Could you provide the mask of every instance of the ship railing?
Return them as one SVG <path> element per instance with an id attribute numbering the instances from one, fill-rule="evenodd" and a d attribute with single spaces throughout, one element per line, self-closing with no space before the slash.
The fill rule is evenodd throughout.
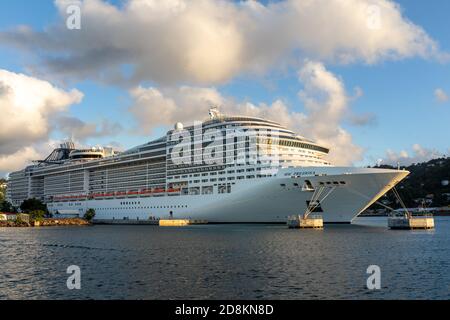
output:
<path id="1" fill-rule="evenodd" d="M 153 196 L 176 195 L 181 195 L 181 189 L 173 188 L 165 189 L 161 188 L 159 189 L 145 189 L 138 191 L 123 191 L 113 192 L 97 193 L 93 193 L 86 195 L 62 196 L 58 197 L 54 197 L 55 200 L 65 200 L 84 199 L 88 198 L 89 199 L 118 198 L 134 197 L 143 196 Z"/>
<path id="2" fill-rule="evenodd" d="M 82 195 L 79 194 L 75 195 L 67 195 L 57 196 L 53 196 L 52 199 L 56 201 L 61 201 L 78 200 L 85 199 L 89 196 L 85 195 Z"/>
<path id="3" fill-rule="evenodd" d="M 413 212 L 409 211 L 408 212 L 404 211 L 394 211 L 389 214 L 389 217 L 398 218 L 403 218 L 407 217 L 414 218 L 429 217 L 433 217 L 433 213 L 432 212 L 424 211 Z"/>

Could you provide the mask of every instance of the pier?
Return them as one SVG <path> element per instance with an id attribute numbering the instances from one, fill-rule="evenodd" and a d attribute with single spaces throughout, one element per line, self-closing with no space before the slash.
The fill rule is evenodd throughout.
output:
<path id="1" fill-rule="evenodd" d="M 160 219 L 154 218 L 156 219 L 150 219 L 146 220 L 140 219 L 95 219 L 92 224 L 101 225 L 148 225 L 166 227 L 179 227 L 191 225 L 207 224 L 209 222 L 205 220 L 187 219 L 176 219 L 170 218 L 164 219 Z"/>
<path id="2" fill-rule="evenodd" d="M 398 216 L 390 216 L 388 219 L 388 227 L 391 229 L 400 229 L 404 230 L 421 229 L 434 229 L 434 220 L 433 216 L 427 215 L 429 216 L 414 216 L 410 215 Z"/>
<path id="3" fill-rule="evenodd" d="M 153 225 L 157 226 L 159 220 L 154 220 L 148 219 L 150 220 L 145 220 L 139 219 L 141 220 L 135 219 L 94 219 L 92 224 L 101 225 Z"/>
<path id="4" fill-rule="evenodd" d="M 182 219 L 181 219 L 163 219 L 159 220 L 159 226 L 164 227 L 178 227 L 192 225 L 206 224 L 209 223 L 205 220 Z"/>
<path id="5" fill-rule="evenodd" d="M 295 216 L 290 216 L 287 221 L 287 224 L 289 228 L 299 228 L 303 229 L 306 228 L 319 229 L 323 229 L 323 220 L 322 216 L 318 215 L 310 215 L 306 216 L 294 215 Z"/>

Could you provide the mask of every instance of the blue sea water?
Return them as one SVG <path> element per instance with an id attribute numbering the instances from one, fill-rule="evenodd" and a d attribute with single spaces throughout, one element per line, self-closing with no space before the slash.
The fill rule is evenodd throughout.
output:
<path id="1" fill-rule="evenodd" d="M 450 217 L 435 217 L 436 229 L 431 231 L 388 231 L 385 218 L 361 218 L 353 225 L 325 225 L 324 230 L 292 230 L 283 225 L 202 225 L 179 228 L 163 228 L 152 226 L 109 226 L 30 228 L 0 228 L 0 299 L 450 299 Z M 366 286 L 368 265 L 379 265 L 381 272 L 381 290 L 369 290 Z M 79 266 L 81 271 L 81 290 L 67 289 L 67 268 L 72 265 Z"/>

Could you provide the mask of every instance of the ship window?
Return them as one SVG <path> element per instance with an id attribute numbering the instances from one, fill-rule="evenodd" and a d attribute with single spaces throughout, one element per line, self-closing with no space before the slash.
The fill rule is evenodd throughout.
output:
<path id="1" fill-rule="evenodd" d="M 286 187 L 286 184 L 280 184 L 281 187 Z"/>
<path id="2" fill-rule="evenodd" d="M 340 185 L 341 184 L 345 185 L 347 183 L 344 181 L 340 181 Z"/>
<path id="3" fill-rule="evenodd" d="M 213 186 L 204 186 L 206 187 L 202 187 L 202 194 L 212 194 L 213 192 Z"/>
<path id="4" fill-rule="evenodd" d="M 196 195 L 200 194 L 200 188 L 198 187 L 191 187 L 193 188 L 189 188 L 189 194 L 194 195 Z"/>

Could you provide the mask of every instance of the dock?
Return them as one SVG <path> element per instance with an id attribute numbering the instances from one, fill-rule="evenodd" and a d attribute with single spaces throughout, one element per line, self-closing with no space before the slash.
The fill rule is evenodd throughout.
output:
<path id="1" fill-rule="evenodd" d="M 185 219 L 160 219 L 159 222 L 159 226 L 162 227 L 179 227 L 193 225 L 205 224 L 209 223 L 205 220 Z"/>
<path id="2" fill-rule="evenodd" d="M 163 219 L 154 218 L 154 219 L 143 220 L 143 219 L 137 220 L 139 219 L 94 219 L 92 224 L 103 225 L 149 225 L 165 227 L 180 227 L 184 226 L 193 225 L 207 224 L 209 222 L 205 220 L 191 219 L 175 219 L 171 218 Z"/>
<path id="3" fill-rule="evenodd" d="M 392 216 L 388 218 L 388 227 L 391 229 L 405 230 L 420 229 L 434 229 L 434 220 L 433 216 L 417 216 L 405 215 L 403 216 Z"/>
<path id="4" fill-rule="evenodd" d="M 127 219 L 94 219 L 92 224 L 101 225 L 152 225 L 157 226 L 159 220 L 147 220 Z"/>
<path id="5" fill-rule="evenodd" d="M 310 215 L 306 216 L 294 215 L 295 216 L 290 216 L 287 221 L 287 224 L 289 228 L 297 228 L 304 229 L 308 228 L 313 229 L 323 229 L 323 220 L 322 216 L 318 215 Z"/>

